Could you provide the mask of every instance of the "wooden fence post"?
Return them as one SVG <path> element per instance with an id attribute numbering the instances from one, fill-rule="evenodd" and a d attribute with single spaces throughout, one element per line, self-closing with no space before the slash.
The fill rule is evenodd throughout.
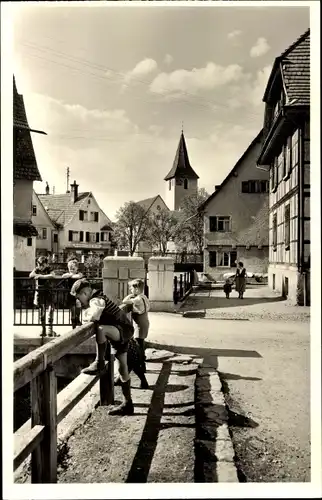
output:
<path id="1" fill-rule="evenodd" d="M 179 295 L 181 301 L 182 298 L 184 293 L 183 292 L 183 283 L 182 274 L 180 274 L 179 285 Z"/>
<path id="2" fill-rule="evenodd" d="M 108 360 L 108 366 L 100 378 L 99 382 L 100 390 L 100 406 L 106 406 L 114 403 L 114 355 L 111 354 L 111 347 L 109 342 L 107 342 L 106 354 L 105 355 L 105 360 Z"/>
<path id="3" fill-rule="evenodd" d="M 52 366 L 49 366 L 44 372 L 36 377 L 30 382 L 31 404 L 31 413 L 32 427 L 36 425 L 45 425 L 44 437 L 38 448 L 32 454 L 31 479 L 31 483 L 57 483 L 57 382 L 56 375 Z"/>

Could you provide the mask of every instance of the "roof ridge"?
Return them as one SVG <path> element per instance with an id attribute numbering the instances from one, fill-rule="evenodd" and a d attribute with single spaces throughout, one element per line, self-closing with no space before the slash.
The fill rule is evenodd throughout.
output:
<path id="1" fill-rule="evenodd" d="M 278 58 L 282 60 L 284 58 L 300 43 L 310 34 L 310 28 L 309 28 L 301 35 L 286 49 L 282 53 Z"/>
<path id="2" fill-rule="evenodd" d="M 223 180 L 220 185 L 221 188 L 230 178 L 233 174 L 234 170 L 235 171 L 246 156 L 247 154 L 261 137 L 263 133 L 263 129 L 260 130 L 260 131 L 255 137 L 244 151 L 227 175 Z M 215 191 L 199 206 L 198 210 L 200 210 L 204 208 L 215 196 L 219 191 L 220 190 Z"/>

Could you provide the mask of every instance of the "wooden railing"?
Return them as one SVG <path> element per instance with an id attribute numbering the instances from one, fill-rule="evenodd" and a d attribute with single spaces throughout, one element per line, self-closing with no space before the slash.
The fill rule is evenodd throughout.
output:
<path id="1" fill-rule="evenodd" d="M 95 327 L 93 322 L 76 328 L 61 337 L 54 339 L 37 349 L 33 351 L 14 363 L 14 392 L 30 382 L 31 408 L 31 419 L 15 432 L 14 461 L 14 471 L 18 468 L 31 453 L 31 483 L 57 483 L 57 426 L 75 406 L 90 390 L 99 379 L 100 386 L 100 405 L 114 404 L 114 356 L 110 353 L 104 369 L 99 376 L 81 374 L 75 379 L 57 395 L 57 384 L 55 370 L 55 363 L 65 355 L 73 348 L 87 340 L 95 334 Z"/>

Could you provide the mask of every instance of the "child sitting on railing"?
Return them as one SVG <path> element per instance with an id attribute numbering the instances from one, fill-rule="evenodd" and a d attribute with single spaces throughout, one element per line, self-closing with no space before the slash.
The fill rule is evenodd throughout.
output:
<path id="1" fill-rule="evenodd" d="M 37 264 L 34 270 L 30 273 L 29 277 L 36 279 L 36 289 L 34 299 L 34 304 L 39 308 L 42 330 L 40 335 L 45 338 L 46 334 L 46 311 L 48 306 L 48 318 L 49 332 L 48 337 L 57 336 L 53 330 L 53 316 L 55 307 L 51 287 L 50 279 L 54 279 L 54 274 L 52 269 L 48 263 L 48 258 L 45 256 L 40 256 L 37 260 Z"/>
<path id="2" fill-rule="evenodd" d="M 90 284 L 86 279 L 80 279 L 73 284 L 70 294 L 79 300 L 85 310 L 83 316 L 83 322 L 95 322 L 97 326 L 96 331 L 96 359 L 91 365 L 81 371 L 86 374 L 96 375 L 100 373 L 103 369 L 105 365 L 105 353 L 108 340 L 116 351 L 115 355 L 119 363 L 119 373 L 121 381 L 121 386 L 124 399 L 123 403 L 109 412 L 111 415 L 133 415 L 134 408 L 131 396 L 130 379 L 127 363 L 127 353 L 130 340 L 133 336 L 134 331 L 130 321 L 124 311 L 101 291 L 93 289 Z"/>
<path id="3" fill-rule="evenodd" d="M 72 327 L 73 329 L 80 325 L 81 325 L 80 315 L 81 313 L 81 305 L 79 301 L 69 294 L 69 305 L 71 317 Z M 63 274 L 61 278 L 69 279 L 67 278 L 74 279 L 80 279 L 84 277 L 83 273 L 79 271 L 78 266 L 78 259 L 75 257 L 70 257 L 67 262 L 68 272 Z M 73 284 L 69 281 L 69 288 L 70 290 Z"/>

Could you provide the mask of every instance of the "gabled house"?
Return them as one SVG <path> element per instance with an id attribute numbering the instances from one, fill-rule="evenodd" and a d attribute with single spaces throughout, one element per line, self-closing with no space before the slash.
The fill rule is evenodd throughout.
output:
<path id="1" fill-rule="evenodd" d="M 37 231 L 36 242 L 36 256 L 44 254 L 44 255 L 55 254 L 59 252 L 58 241 L 58 232 L 61 226 L 57 224 L 50 218 L 48 213 L 45 209 L 37 194 L 33 190 L 32 207 L 32 222 Z M 46 191 L 49 193 L 49 187 L 47 183 Z"/>
<path id="2" fill-rule="evenodd" d="M 139 205 L 144 209 L 147 214 L 153 214 L 151 213 L 157 214 L 159 211 L 164 210 L 169 211 L 168 207 L 160 195 L 156 195 L 155 197 L 149 198 L 135 202 Z M 153 252 L 151 247 L 146 241 L 141 241 L 138 245 L 136 253 L 147 252 Z"/>
<path id="3" fill-rule="evenodd" d="M 35 154 L 31 137 L 31 132 L 40 133 L 46 135 L 44 132 L 30 128 L 28 123 L 23 96 L 18 93 L 15 80 L 13 76 L 13 204 L 14 260 L 14 269 L 19 272 L 29 272 L 33 269 L 35 265 L 36 243 L 37 231 L 32 222 L 32 208 L 33 182 L 42 180 L 38 168 Z"/>
<path id="4" fill-rule="evenodd" d="M 268 264 L 268 173 L 255 167 L 262 143 L 262 131 L 260 131 L 221 184 L 216 186 L 215 190 L 210 196 L 199 208 L 199 212 L 204 214 L 204 272 L 210 275 L 215 279 L 221 278 L 224 273 L 236 270 L 236 261 L 242 261 L 248 271 L 255 273 L 266 273 Z"/>
<path id="5" fill-rule="evenodd" d="M 92 192 L 78 192 L 79 185 L 75 181 L 71 186 L 71 191 L 64 194 L 50 194 L 49 191 L 45 194 L 39 194 L 38 197 L 50 218 L 59 230 L 58 235 L 58 252 L 62 252 L 65 254 L 72 253 L 81 256 L 85 256 L 90 253 L 107 255 L 111 253 L 112 231 L 112 224 L 110 220 L 99 206 Z"/>
<path id="6" fill-rule="evenodd" d="M 269 286 L 294 303 L 308 305 L 310 301 L 309 278 L 310 274 L 310 30 L 309 29 L 275 60 L 267 85 L 263 99 L 265 107 L 263 143 L 257 162 L 258 168 L 268 170 L 270 179 L 269 202 L 269 263 L 268 272 Z"/>

